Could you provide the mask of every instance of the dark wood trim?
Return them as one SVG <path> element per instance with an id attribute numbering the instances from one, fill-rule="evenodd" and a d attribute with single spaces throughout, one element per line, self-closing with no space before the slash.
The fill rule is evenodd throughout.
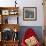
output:
<path id="1" fill-rule="evenodd" d="M 37 7 L 23 7 L 23 20 L 26 21 L 36 21 L 37 19 Z M 26 19 L 24 18 L 24 14 L 25 8 L 35 8 L 35 19 Z"/>
<path id="2" fill-rule="evenodd" d="M 12 9 L 17 9 L 19 7 L 0 7 L 0 10 L 6 10 L 9 9 L 7 10 Z"/>

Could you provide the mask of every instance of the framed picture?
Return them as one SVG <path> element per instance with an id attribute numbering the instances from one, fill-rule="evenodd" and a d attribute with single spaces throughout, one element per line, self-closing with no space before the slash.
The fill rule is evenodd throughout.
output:
<path id="1" fill-rule="evenodd" d="M 24 7 L 23 10 L 23 20 L 24 20 L 27 21 L 25 20 L 29 21 L 33 21 L 37 20 L 37 8 L 35 7 Z"/>
<path id="2" fill-rule="evenodd" d="M 2 15 L 9 15 L 9 10 L 2 10 Z"/>

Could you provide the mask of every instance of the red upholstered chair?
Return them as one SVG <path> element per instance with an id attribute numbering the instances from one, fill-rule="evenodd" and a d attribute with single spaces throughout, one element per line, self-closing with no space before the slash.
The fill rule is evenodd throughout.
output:
<path id="1" fill-rule="evenodd" d="M 32 28 L 28 28 L 24 35 L 24 37 L 22 39 L 21 46 L 28 46 L 26 42 L 24 41 L 27 39 L 31 38 L 32 36 L 36 38 L 37 42 L 35 45 L 28 45 L 31 46 L 41 46 L 40 42 L 38 41 L 36 33 L 34 32 Z"/>

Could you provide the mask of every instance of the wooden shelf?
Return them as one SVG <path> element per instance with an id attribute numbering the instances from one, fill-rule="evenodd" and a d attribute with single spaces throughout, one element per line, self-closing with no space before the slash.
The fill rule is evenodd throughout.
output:
<path id="1" fill-rule="evenodd" d="M 19 42 L 19 40 L 14 40 L 16 41 L 9 40 L 11 41 L 2 41 L 6 43 L 11 42 L 9 43 L 15 42 Z"/>
<path id="2" fill-rule="evenodd" d="M 14 8 L 16 7 L 0 7 L 0 14 L 3 15 L 18 15 L 18 8 L 20 7 Z M 5 14 L 2 14 L 3 11 Z"/>
<path id="3" fill-rule="evenodd" d="M 6 41 L 4 42 L 5 41 L 1 42 L 1 45 L 4 46 L 18 46 L 18 43 L 20 42 L 16 41 Z"/>
<path id="4" fill-rule="evenodd" d="M 0 24 L 0 32 L 3 33 L 3 31 L 4 29 L 12 29 L 10 31 L 14 31 L 14 35 L 15 35 L 15 33 L 18 33 L 19 30 L 20 28 L 19 24 L 18 24 L 18 21 L 17 21 L 17 24 L 8 24 L 8 19 L 7 19 L 7 16 L 14 16 L 14 17 L 17 16 L 17 18 L 16 18 L 18 20 L 18 7 L 0 7 L 0 21 L 1 21 L 1 24 Z M 15 36 L 13 37 L 13 39 L 10 39 L 9 41 L 6 40 L 6 41 L 4 39 L 2 39 L 3 37 L 2 37 L 2 34 L 1 34 L 1 41 L 0 41 L 0 46 L 18 46 L 18 41 L 16 41 L 16 38 L 14 42 L 13 40 Z M 17 38 L 18 38 L 17 34 L 16 35 Z M 16 12 L 17 12 L 17 13 Z M 6 19 L 5 18 L 6 18 Z M 3 34 L 4 35 L 4 34 Z M 8 34 L 7 34 L 8 35 Z M 13 34 L 12 34 L 13 35 Z M 12 38 L 12 37 L 11 37 Z M 17 39 L 18 40 L 18 39 Z"/>
<path id="5" fill-rule="evenodd" d="M 6 28 L 12 29 L 14 31 L 15 28 L 17 31 L 18 32 L 20 28 L 21 27 L 17 24 L 0 24 L 0 27 L 1 31 Z"/>
<path id="6" fill-rule="evenodd" d="M 7 10 L 11 9 L 9 10 L 14 9 L 18 9 L 20 7 L 0 7 L 1 10 L 4 10 L 9 9 Z"/>
<path id="7" fill-rule="evenodd" d="M 0 16 L 1 16 L 1 23 L 4 24 L 7 21 L 8 24 L 8 18 L 9 16 L 14 16 L 14 17 L 17 16 L 17 18 L 18 18 L 18 9 L 19 9 L 19 7 L 0 7 Z M 7 17 L 7 19 L 4 18 Z M 18 21 L 17 21 L 17 24 L 18 24 Z M 7 20 L 5 21 L 5 20 Z M 18 19 L 17 20 L 18 20 Z M 4 20 L 4 21 L 3 20 Z M 4 23 L 3 22 L 4 22 Z"/>

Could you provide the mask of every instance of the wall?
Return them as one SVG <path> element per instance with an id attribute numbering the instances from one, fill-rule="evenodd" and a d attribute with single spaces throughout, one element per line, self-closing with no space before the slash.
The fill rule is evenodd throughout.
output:
<path id="1" fill-rule="evenodd" d="M 21 6 L 20 10 L 21 8 L 22 10 L 20 11 L 21 13 L 20 17 L 22 18 L 18 18 L 21 20 L 20 23 L 21 26 L 43 26 L 43 19 L 44 15 L 43 17 L 43 11 L 42 0 L 32 0 L 34 1 L 30 0 L 24 0 L 26 1 L 19 0 L 21 1 L 21 5 L 20 8 Z M 21 15 L 23 15 L 23 7 L 37 7 L 37 21 L 25 21 L 23 20 L 23 16 Z M 25 3 L 24 4 L 24 2 L 25 2 Z"/>
<path id="2" fill-rule="evenodd" d="M 34 1 L 30 0 L 26 0 L 21 2 L 23 3 L 21 5 L 24 7 L 37 7 L 37 21 L 23 21 L 23 15 L 22 17 L 23 13 L 23 10 L 19 11 L 21 12 L 21 16 L 20 21 L 21 19 L 20 23 L 22 24 L 19 25 L 26 26 L 43 26 L 43 11 L 42 0 L 32 0 Z M 23 9 L 22 7 L 21 9 Z"/>
<path id="3" fill-rule="evenodd" d="M 19 16 L 20 14 L 19 19 L 20 21 L 19 22 L 20 26 L 43 26 L 44 22 L 43 21 L 44 18 L 43 13 L 43 8 L 42 4 L 43 0 L 32 0 L 34 1 L 30 0 L 23 0 L 25 1 L 21 0 L 20 1 L 18 0 L 17 1 L 18 4 L 17 5 L 19 8 Z M 23 7 L 37 7 L 37 21 L 24 21 L 23 18 Z M 8 0 L 10 1 L 6 0 L 0 0 L 0 6 L 2 7 L 6 6 L 5 7 L 9 6 L 7 7 L 11 6 L 15 6 L 15 5 L 14 1 L 16 0 Z"/>

